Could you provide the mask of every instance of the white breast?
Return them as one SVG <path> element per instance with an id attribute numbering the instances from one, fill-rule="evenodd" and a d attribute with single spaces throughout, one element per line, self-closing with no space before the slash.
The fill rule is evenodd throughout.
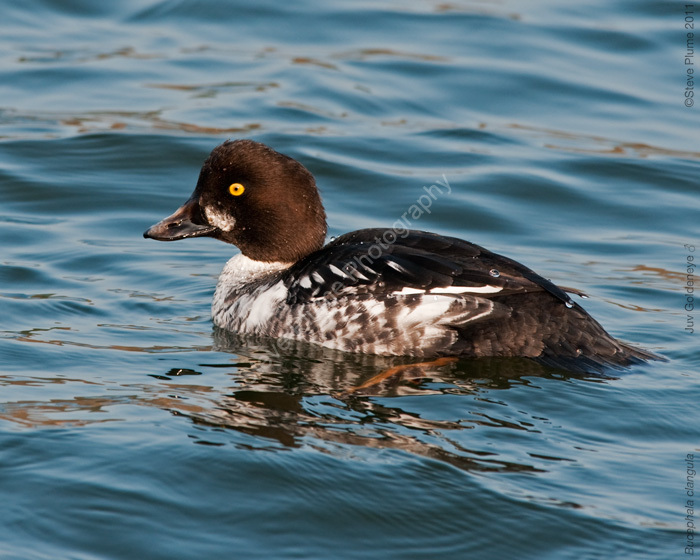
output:
<path id="1" fill-rule="evenodd" d="M 220 274 L 212 304 L 212 316 L 215 324 L 224 328 L 244 333 L 258 333 L 266 327 L 279 311 L 285 300 L 287 291 L 281 280 L 261 290 L 250 290 L 250 285 L 258 283 L 289 267 L 291 263 L 267 262 L 255 261 L 239 253 L 229 260 Z M 232 300 L 229 295 L 239 291 L 239 296 Z"/>

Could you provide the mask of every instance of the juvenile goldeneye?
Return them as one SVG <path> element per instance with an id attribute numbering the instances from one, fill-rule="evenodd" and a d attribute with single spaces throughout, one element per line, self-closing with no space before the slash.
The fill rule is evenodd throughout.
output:
<path id="1" fill-rule="evenodd" d="M 616 340 L 562 289 L 520 263 L 460 239 L 421 231 L 379 228 L 358 230 L 341 236 L 324 245 L 327 230 L 325 212 L 312 174 L 303 165 L 263 144 L 249 140 L 227 141 L 214 149 L 203 164 L 195 190 L 187 202 L 173 214 L 145 231 L 144 237 L 165 241 L 208 236 L 236 245 L 242 251 L 227 262 L 219 278 L 212 304 L 213 322 L 220 327 L 241 333 L 300 340 L 346 351 L 421 357 L 528 357 L 549 365 L 584 371 L 609 366 L 624 366 L 659 357 Z"/>

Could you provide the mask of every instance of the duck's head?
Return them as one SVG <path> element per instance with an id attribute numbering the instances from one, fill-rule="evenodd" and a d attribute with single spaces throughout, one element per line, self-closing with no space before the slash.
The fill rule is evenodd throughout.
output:
<path id="1" fill-rule="evenodd" d="M 313 176 L 303 165 L 263 144 L 249 140 L 226 141 L 214 149 L 204 163 L 195 189 L 188 201 L 173 214 L 150 228 L 144 233 L 144 237 L 164 241 L 171 241 L 193 237 L 212 237 L 236 245 L 245 256 L 258 261 L 292 263 L 323 246 L 326 233 L 325 214 Z"/>

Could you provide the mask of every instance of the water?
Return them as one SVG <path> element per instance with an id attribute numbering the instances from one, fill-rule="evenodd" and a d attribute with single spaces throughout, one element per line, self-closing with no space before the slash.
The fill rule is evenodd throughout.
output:
<path id="1" fill-rule="evenodd" d="M 0 26 L 0 300 L 2 304 L 0 434 L 1 559 L 186 558 L 521 558 L 546 559 L 686 557 L 687 454 L 700 455 L 698 304 L 686 311 L 686 287 L 700 252 L 699 108 L 685 106 L 686 4 L 618 1 L 581 5 L 557 2 L 274 2 L 240 3 L 131 0 L 117 3 L 33 0 L 3 4 Z M 362 227 L 391 226 L 405 214 L 416 228 L 462 237 L 522 261 L 555 282 L 589 294 L 581 303 L 615 335 L 670 358 L 601 379 L 570 376 L 515 360 L 447 363 L 422 371 L 410 368 L 371 387 L 352 389 L 407 359 L 346 355 L 316 348 L 244 339 L 213 328 L 208 314 L 216 276 L 234 248 L 206 239 L 163 244 L 142 239 L 141 232 L 184 202 L 210 149 L 226 138 L 253 137 L 301 160 L 316 176 L 329 214 L 329 237 Z M 410 210 L 430 186 L 446 178 L 452 188 L 414 218 Z"/>

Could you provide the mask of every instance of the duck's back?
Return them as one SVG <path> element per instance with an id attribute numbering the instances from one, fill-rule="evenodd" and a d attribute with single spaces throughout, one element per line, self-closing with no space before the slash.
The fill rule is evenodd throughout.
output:
<path id="1" fill-rule="evenodd" d="M 252 284 L 247 278 L 245 291 L 220 282 L 214 307 L 215 322 L 224 328 L 263 335 L 304 340 L 347 351 L 427 357 L 438 356 L 484 357 L 499 356 L 527 357 L 571 369 L 599 369 L 607 365 L 620 366 L 652 358 L 653 354 L 634 349 L 614 339 L 560 288 L 519 263 L 462 240 L 425 232 L 387 229 L 366 229 L 344 235 L 288 268 L 275 268 Z"/>

